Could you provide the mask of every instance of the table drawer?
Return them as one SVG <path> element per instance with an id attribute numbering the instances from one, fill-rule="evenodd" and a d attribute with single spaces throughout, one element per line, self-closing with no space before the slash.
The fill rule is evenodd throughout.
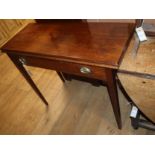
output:
<path id="1" fill-rule="evenodd" d="M 86 77 L 98 79 L 102 80 L 106 80 L 106 68 L 102 67 L 88 65 L 84 65 L 79 63 L 65 62 L 67 61 L 54 60 L 42 58 L 35 57 L 23 56 L 18 58 L 20 59 L 19 60 L 26 65 L 31 66 L 39 67 L 49 69 L 51 69 L 62 72 L 67 73 L 73 74 Z"/>

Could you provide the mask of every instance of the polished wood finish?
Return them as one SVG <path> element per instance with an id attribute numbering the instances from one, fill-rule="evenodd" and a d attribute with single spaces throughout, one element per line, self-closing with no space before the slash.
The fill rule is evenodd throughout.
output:
<path id="1" fill-rule="evenodd" d="M 118 97 L 117 88 L 116 81 L 115 76 L 116 78 L 115 74 L 116 76 L 116 71 L 114 70 L 109 70 L 111 69 L 107 70 L 107 87 L 109 94 L 113 109 L 113 111 L 115 115 L 116 120 L 119 128 L 121 128 L 122 125 L 120 119 L 121 117 L 119 104 Z"/>
<path id="2" fill-rule="evenodd" d="M 0 19 L 0 48 L 3 45 L 11 38 L 16 34 L 24 27 L 29 23 L 34 22 L 34 20 L 30 19 Z"/>
<path id="3" fill-rule="evenodd" d="M 131 34 L 134 29 L 134 24 L 122 23 L 79 23 L 75 22 L 71 23 L 63 23 L 58 23 L 48 24 L 30 24 L 23 30 L 19 33 L 11 40 L 4 46 L 3 45 L 2 50 L 13 53 L 24 54 L 39 56 L 51 59 L 57 58 L 57 59 L 69 61 L 74 62 L 88 63 L 99 66 L 108 66 L 112 68 L 117 68 L 122 52 L 124 49 Z"/>
<path id="4" fill-rule="evenodd" d="M 34 67 L 26 67 L 32 73 L 32 78 L 46 98 L 49 104 L 48 111 L 45 106 L 40 99 L 31 88 L 10 60 L 7 55 L 3 53 L 0 57 L 0 73 L 1 77 L 0 84 L 0 134 L 19 134 L 17 135 L 24 134 L 62 134 L 72 134 L 76 135 L 79 134 L 92 135 L 96 134 L 101 135 L 110 135 L 117 134 L 121 135 L 150 134 L 155 134 L 155 132 L 140 128 L 138 130 L 134 130 L 131 126 L 129 117 L 130 109 L 130 105 L 126 104 L 129 102 L 124 97 L 119 89 L 118 89 L 121 111 L 123 127 L 121 131 L 116 127 L 115 122 L 113 118 L 113 114 L 108 93 L 106 87 L 101 86 L 99 87 L 94 87 L 88 83 L 75 80 L 68 82 L 67 80 L 64 85 L 57 75 L 55 71 Z"/>
<path id="5" fill-rule="evenodd" d="M 123 127 L 121 131 L 118 129 L 113 118 L 114 116 L 112 110 L 108 93 L 106 87 L 101 86 L 99 87 L 94 87 L 88 83 L 75 80 L 68 82 L 67 80 L 65 84 L 60 80 L 55 71 L 34 67 L 27 67 L 26 69 L 32 74 L 32 78 L 46 98 L 49 104 L 49 108 L 47 109 L 40 99 L 31 88 L 12 62 L 4 52 L 0 57 L 0 74 L 1 78 L 0 83 L 0 134 L 14 134 L 18 135 L 33 134 L 47 134 L 45 135 L 54 134 L 72 134 L 76 135 L 79 134 L 92 135 L 96 134 L 101 135 L 114 135 L 118 134 L 120 135 L 155 134 L 155 132 L 140 128 L 138 130 L 134 130 L 131 126 L 129 115 L 131 108 L 128 102 L 119 89 L 118 90 L 119 99 L 120 103 Z"/>
<path id="6" fill-rule="evenodd" d="M 106 82 L 111 100 L 111 102 L 118 126 L 121 129 L 121 119 L 119 105 L 117 96 L 117 92 L 114 72 L 118 67 L 121 60 L 122 56 L 126 49 L 134 29 L 134 24 L 124 23 L 125 24 L 115 23 L 82 23 L 74 22 L 70 23 L 64 22 L 54 22 L 56 23 L 38 24 L 30 24 L 23 30 L 19 33 L 5 45 L 1 49 L 8 54 L 11 58 L 16 56 L 16 60 L 22 59 L 26 65 L 41 67 L 67 73 L 73 74 L 90 78 L 100 79 Z M 81 67 L 86 67 L 92 71 L 88 74 L 81 73 Z M 30 76 L 27 74 L 23 75 L 27 78 Z M 31 84 L 33 83 L 28 80 Z"/>
<path id="7" fill-rule="evenodd" d="M 18 61 L 20 59 L 24 60 L 25 64 L 26 65 L 30 66 L 34 66 L 48 69 L 52 69 L 57 71 L 61 71 L 63 72 L 72 74 L 73 72 L 76 75 L 92 78 L 94 78 L 102 80 L 106 80 L 106 68 L 100 67 L 89 65 L 82 64 L 78 63 L 72 63 L 64 61 L 48 59 L 29 56 L 21 55 L 8 54 L 11 56 L 15 56 Z M 81 73 L 80 70 L 82 67 L 86 67 L 90 69 L 91 72 L 87 74 Z"/>
<path id="8" fill-rule="evenodd" d="M 37 87 L 26 70 L 23 65 L 19 60 L 18 57 L 14 56 L 15 55 L 8 54 L 9 57 L 15 65 L 19 70 L 21 73 L 25 78 L 30 85 L 42 100 L 47 106 L 48 104 L 48 103 Z"/>

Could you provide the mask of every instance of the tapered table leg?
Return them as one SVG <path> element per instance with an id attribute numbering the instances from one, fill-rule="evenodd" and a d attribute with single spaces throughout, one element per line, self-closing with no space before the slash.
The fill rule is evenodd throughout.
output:
<path id="1" fill-rule="evenodd" d="M 19 70 L 21 73 L 25 78 L 30 85 L 37 94 L 42 100 L 45 104 L 46 105 L 48 105 L 48 103 L 42 94 L 33 81 L 28 73 L 24 67 L 22 62 L 18 59 L 18 57 L 8 54 L 9 57 L 15 65 Z"/>
<path id="2" fill-rule="evenodd" d="M 123 128 L 122 127 L 121 116 L 120 112 L 120 108 L 119 104 L 118 95 L 116 81 L 115 77 L 116 73 L 115 70 L 112 70 L 108 69 L 107 72 L 107 87 L 109 94 L 113 110 L 117 124 L 119 129 Z"/>
<path id="3" fill-rule="evenodd" d="M 65 79 L 62 73 L 57 71 L 57 73 L 59 77 L 62 81 L 63 82 L 65 82 Z"/>

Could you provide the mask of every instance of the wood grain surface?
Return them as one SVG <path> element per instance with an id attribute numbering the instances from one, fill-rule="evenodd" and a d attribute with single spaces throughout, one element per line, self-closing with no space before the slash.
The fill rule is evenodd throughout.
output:
<path id="1" fill-rule="evenodd" d="M 35 54 L 35 56 L 39 55 L 43 56 L 47 56 L 50 58 L 59 57 L 60 59 L 75 60 L 100 64 L 108 65 L 114 68 L 117 68 L 122 54 L 125 50 L 130 37 L 133 31 L 134 25 L 135 24 L 127 23 L 80 23 L 74 22 L 70 23 L 64 22 L 54 23 L 45 23 L 37 24 L 39 23 L 30 24 L 23 30 L 19 33 L 5 45 L 1 48 L 5 52 L 17 52 L 21 54 Z"/>
<path id="2" fill-rule="evenodd" d="M 0 47 L 4 44 L 18 32 L 29 23 L 34 22 L 36 22 L 32 19 L 0 19 Z"/>
<path id="3" fill-rule="evenodd" d="M 151 79 L 148 79 L 139 77 L 132 75 L 125 74 L 119 73 L 118 76 L 121 82 L 127 93 L 136 105 L 149 119 L 155 123 L 155 80 Z"/>
<path id="4" fill-rule="evenodd" d="M 147 41 L 140 43 L 139 49 L 138 50 L 136 54 L 134 50 L 133 52 L 134 42 L 134 37 L 132 40 L 125 55 L 119 68 L 119 70 L 124 71 L 122 70 L 135 73 L 139 73 L 145 75 L 149 74 L 150 75 L 155 76 L 155 43 L 155 38 L 147 37 L 148 39 Z"/>
<path id="5" fill-rule="evenodd" d="M 117 128 L 109 98 L 106 87 L 101 86 L 99 87 L 95 87 L 86 82 L 82 82 L 74 80 L 70 82 L 62 83 L 62 82 L 57 75 L 57 73 L 51 70 L 47 70 L 39 68 L 29 67 L 27 68 L 32 74 L 33 79 L 40 89 L 45 96 L 49 103 L 49 109 L 47 109 L 40 99 L 31 88 L 13 64 L 9 59 L 5 53 L 0 56 L 0 73 L 1 77 L 0 84 L 0 134 L 75 134 L 92 134 L 104 135 L 123 134 L 155 134 L 154 132 L 141 128 L 135 131 L 131 126 L 129 115 L 130 111 L 130 106 L 120 91 L 119 91 L 119 98 L 120 102 L 123 126 L 122 131 Z"/>
<path id="6" fill-rule="evenodd" d="M 2 47 L 2 51 L 7 53 L 10 58 L 14 63 L 27 80 L 32 87 L 38 94 L 42 98 L 46 105 L 48 105 L 44 98 L 44 96 L 40 93 L 38 88 L 34 84 L 30 77 L 26 72 L 22 65 L 25 61 L 27 65 L 56 70 L 56 71 L 61 72 L 69 73 L 74 75 L 86 76 L 86 74 L 82 73 L 81 69 L 83 69 L 86 65 L 87 69 L 92 70 L 90 74 L 87 74 L 87 77 L 91 78 L 92 77 L 97 79 L 102 80 L 106 83 L 110 97 L 111 102 L 115 116 L 118 128 L 122 128 L 120 109 L 118 99 L 116 83 L 115 77 L 116 71 L 112 69 L 117 69 L 120 61 L 128 45 L 134 30 L 135 24 L 125 23 L 94 23 L 78 22 L 76 21 L 72 22 L 60 21 L 56 21 L 44 23 L 36 23 L 30 24 L 21 31 L 7 43 Z"/>
<path id="7" fill-rule="evenodd" d="M 148 41 L 141 43 L 139 48 L 136 54 L 135 54 L 133 50 L 134 44 L 134 39 L 132 40 L 130 45 L 128 49 L 120 66 L 120 72 L 118 76 L 123 86 L 127 93 L 140 110 L 152 121 L 155 123 L 155 72 L 155 38 L 148 37 Z"/>

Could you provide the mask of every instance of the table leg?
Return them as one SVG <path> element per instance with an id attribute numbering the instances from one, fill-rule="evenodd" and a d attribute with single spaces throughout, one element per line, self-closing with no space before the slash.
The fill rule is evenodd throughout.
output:
<path id="1" fill-rule="evenodd" d="M 19 70 L 24 77 L 33 89 L 42 100 L 45 104 L 46 105 L 48 105 L 48 103 L 40 91 L 35 84 L 26 70 L 23 65 L 19 60 L 18 57 L 8 54 L 9 57 L 15 65 Z"/>
<path id="2" fill-rule="evenodd" d="M 64 78 L 62 73 L 57 71 L 57 73 L 59 77 L 62 81 L 63 82 L 65 82 L 65 78 Z"/>
<path id="3" fill-rule="evenodd" d="M 120 112 L 120 108 L 119 104 L 118 95 L 116 81 L 115 77 L 116 73 L 116 72 L 117 71 L 108 69 L 107 72 L 107 87 L 109 94 L 113 110 L 117 124 L 119 129 L 123 128 L 122 127 L 121 116 Z"/>

